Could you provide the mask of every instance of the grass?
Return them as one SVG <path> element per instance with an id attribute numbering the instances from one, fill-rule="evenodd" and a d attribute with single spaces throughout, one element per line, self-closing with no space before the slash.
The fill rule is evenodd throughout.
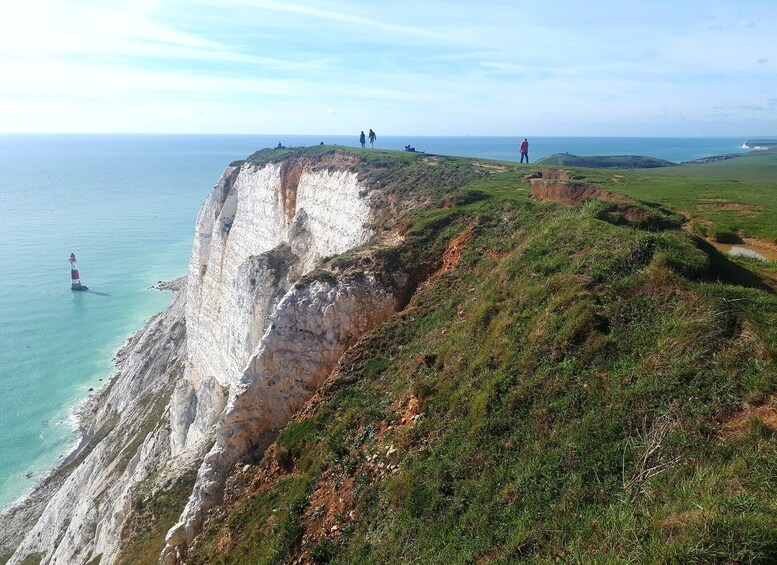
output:
<path id="1" fill-rule="evenodd" d="M 676 165 L 676 163 L 652 157 L 646 157 L 629 155 L 613 156 L 580 156 L 563 153 L 558 153 L 539 160 L 535 163 L 547 166 L 560 166 L 602 168 L 635 169 L 662 167 L 671 167 Z"/>
<path id="2" fill-rule="evenodd" d="M 338 378 L 326 387 L 317 406 L 284 430 L 257 473 L 270 473 L 259 489 L 233 493 L 235 499 L 211 520 L 188 556 L 191 563 L 281 563 L 304 552 L 316 562 L 355 563 L 558 562 L 774 562 L 777 558 L 777 463 L 777 431 L 756 417 L 734 435 L 722 436 L 723 425 L 747 406 L 770 406 L 777 387 L 777 301 L 770 280 L 725 257 L 684 230 L 624 224 L 610 216 L 612 204 L 594 201 L 571 207 L 530 202 L 521 172 L 468 176 L 463 159 L 435 165 L 437 176 L 449 166 L 460 182 L 438 187 L 426 176 L 427 209 L 415 215 L 401 247 L 375 250 L 390 265 L 413 265 L 427 273 L 449 241 L 470 226 L 474 232 L 455 271 L 434 277 L 413 295 L 408 308 L 378 328 L 345 355 Z M 639 173 L 578 170 L 593 182 L 678 210 L 711 196 L 763 203 L 770 211 L 777 208 L 761 186 Z M 349 506 L 336 519 L 337 533 L 311 531 L 311 492 L 327 481 L 353 485 L 342 494 Z M 777 236 L 777 221 L 766 211 L 748 229 L 765 237 Z M 408 159 L 399 165 L 388 164 L 400 192 L 402 172 L 431 166 Z M 729 228 L 727 216 L 711 213 L 699 217 Z M 416 401 L 419 417 L 410 424 L 403 413 Z M 661 219 L 674 216 L 646 203 Z"/>
<path id="3" fill-rule="evenodd" d="M 176 522 L 182 512 L 195 481 L 196 473 L 192 471 L 160 488 L 149 492 L 144 484 L 138 486 L 134 495 L 132 511 L 124 527 L 122 534 L 123 544 L 116 562 L 119 565 L 125 564 L 156 563 L 165 545 L 165 534 Z"/>
<path id="4" fill-rule="evenodd" d="M 741 182 L 772 183 L 777 182 L 777 152 L 764 152 L 744 155 L 730 159 L 700 164 L 690 164 L 663 171 L 650 171 L 659 174 L 683 175 L 682 176 L 715 180 L 733 180 Z"/>
<path id="5" fill-rule="evenodd" d="M 227 518 L 226 525 L 230 541 L 241 549 L 235 554 L 223 557 L 219 555 L 218 546 L 221 540 L 216 537 L 207 537 L 199 541 L 199 545 L 190 553 L 187 562 L 194 564 L 206 562 L 220 564 L 238 561 L 244 563 L 287 563 L 301 540 L 303 532 L 300 517 L 313 484 L 308 476 L 290 476 L 281 480 L 272 490 L 252 498 L 241 513 L 237 513 Z"/>
<path id="6" fill-rule="evenodd" d="M 644 201 L 652 202 L 687 216 L 690 222 L 695 222 L 699 231 L 705 235 L 711 236 L 717 233 L 739 235 L 777 241 L 777 192 L 772 188 L 777 179 L 777 154 L 765 153 L 698 165 L 691 165 L 635 171 L 614 171 L 570 168 L 575 179 L 596 185 L 610 191 L 622 193 Z"/>

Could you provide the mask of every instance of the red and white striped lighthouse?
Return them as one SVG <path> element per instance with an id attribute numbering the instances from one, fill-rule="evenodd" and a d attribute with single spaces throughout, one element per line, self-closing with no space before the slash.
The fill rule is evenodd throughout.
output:
<path id="1" fill-rule="evenodd" d="M 74 253 L 71 253 L 70 256 L 69 261 L 71 265 L 71 290 L 80 291 L 87 290 L 88 287 L 81 284 L 79 276 L 79 272 L 77 266 L 76 257 Z"/>

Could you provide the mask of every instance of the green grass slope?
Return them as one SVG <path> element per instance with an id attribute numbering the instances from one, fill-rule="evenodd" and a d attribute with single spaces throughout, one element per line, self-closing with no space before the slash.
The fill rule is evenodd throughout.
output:
<path id="1" fill-rule="evenodd" d="M 596 185 L 610 191 L 622 193 L 640 200 L 655 203 L 686 216 L 697 234 L 710 237 L 716 234 L 735 234 L 777 242 L 777 154 L 763 153 L 710 163 L 634 171 L 615 171 L 567 168 L 576 180 Z"/>
<path id="2" fill-rule="evenodd" d="M 696 164 L 687 164 L 667 170 L 660 170 L 650 171 L 660 175 L 678 175 L 686 177 L 694 177 L 700 179 L 723 180 L 742 182 L 771 183 L 777 183 L 777 151 L 758 152 L 735 156 L 734 158 Z"/>
<path id="3" fill-rule="evenodd" d="M 616 204 L 591 201 L 573 207 L 529 201 L 521 173 L 509 170 L 472 181 L 449 194 L 459 205 L 436 199 L 413 219 L 402 246 L 375 250 L 386 259 L 422 265 L 453 255 L 460 258 L 419 288 L 406 309 L 356 343 L 320 394 L 283 432 L 261 461 L 241 463 L 231 480 L 224 507 L 213 515 L 191 549 L 186 563 L 287 563 L 299 559 L 315 563 L 626 562 L 774 562 L 777 558 L 777 363 L 777 299 L 769 281 L 726 258 L 683 230 L 646 231 L 617 220 Z M 638 189 L 641 175 L 612 182 L 611 172 L 593 172 L 628 193 L 663 196 L 659 189 Z M 420 160 L 411 179 L 423 177 Z"/>
<path id="4" fill-rule="evenodd" d="M 613 156 L 580 156 L 563 153 L 558 153 L 539 160 L 534 164 L 557 166 L 600 168 L 635 169 L 667 167 L 673 167 L 678 164 L 669 161 L 651 157 L 629 155 Z"/>

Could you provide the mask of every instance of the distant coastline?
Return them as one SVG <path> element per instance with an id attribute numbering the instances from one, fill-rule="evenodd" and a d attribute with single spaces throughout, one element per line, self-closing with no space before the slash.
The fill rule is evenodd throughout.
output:
<path id="1" fill-rule="evenodd" d="M 766 150 L 777 149 L 777 139 L 766 139 L 762 138 L 758 139 L 747 140 L 744 142 L 743 147 L 753 150 Z"/>

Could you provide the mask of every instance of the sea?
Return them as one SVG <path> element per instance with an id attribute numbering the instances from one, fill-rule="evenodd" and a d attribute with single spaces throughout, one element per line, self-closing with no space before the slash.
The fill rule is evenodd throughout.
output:
<path id="1" fill-rule="evenodd" d="M 358 146 L 358 131 L 356 136 L 223 135 L 0 134 L 0 261 L 6 272 L 0 287 L 0 508 L 7 507 L 28 493 L 77 443 L 75 413 L 76 406 L 110 379 L 115 352 L 144 322 L 170 304 L 171 294 L 149 289 L 154 284 L 186 273 L 197 211 L 227 164 L 264 147 L 330 144 Z M 744 138 L 659 138 L 529 137 L 531 160 L 564 151 L 580 155 L 646 155 L 679 162 L 722 153 L 744 152 Z M 448 137 L 382 136 L 378 130 L 377 148 L 402 149 L 406 144 L 426 153 L 518 161 L 518 137 Z M 76 253 L 82 282 L 90 288 L 85 292 L 71 292 L 69 254 Z"/>

